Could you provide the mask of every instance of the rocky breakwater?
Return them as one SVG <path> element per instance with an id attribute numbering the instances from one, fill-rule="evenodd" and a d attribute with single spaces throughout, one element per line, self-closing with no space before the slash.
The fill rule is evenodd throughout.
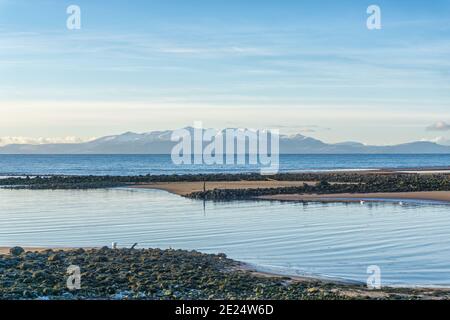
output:
<path id="1" fill-rule="evenodd" d="M 194 251 L 147 249 L 111 249 L 107 248 L 86 250 L 80 249 L 65 251 L 47 250 L 39 252 L 27 252 L 19 247 L 11 248 L 9 255 L 0 255 L 0 299 L 212 299 L 313 298 L 326 297 L 335 299 L 338 295 L 329 289 L 325 290 L 316 289 L 308 291 L 315 285 L 286 285 L 282 279 L 257 277 L 246 271 L 239 270 L 239 263 L 229 259 L 223 254 L 214 255 L 201 253 Z M 80 266 L 80 288 L 71 290 L 67 287 L 68 269 L 70 265 Z"/>
<path id="2" fill-rule="evenodd" d="M 185 196 L 192 199 L 207 200 L 221 201 L 244 200 L 248 200 L 257 198 L 261 196 L 284 194 L 294 194 L 313 193 L 317 194 L 340 193 L 348 192 L 353 193 L 363 190 L 365 193 L 369 189 L 367 185 L 361 184 L 331 184 L 325 181 L 323 181 L 314 186 L 307 184 L 300 186 L 287 187 L 265 188 L 243 189 L 218 189 L 196 192 L 191 193 Z"/>
<path id="3" fill-rule="evenodd" d="M 333 283 L 310 279 L 296 280 L 289 278 L 258 274 L 243 268 L 242 264 L 227 258 L 224 254 L 213 255 L 200 253 L 195 251 L 148 249 L 112 249 L 106 248 L 85 250 L 79 249 L 61 251 L 49 250 L 38 252 L 27 252 L 19 247 L 15 247 L 6 255 L 0 255 L 0 299 L 159 299 L 336 299 L 361 298 L 390 299 L 449 298 L 449 292 L 436 290 L 389 289 L 373 292 L 360 285 L 350 285 Z M 69 266 L 78 266 L 80 271 L 80 287 L 75 289 L 67 286 L 69 276 L 67 272 Z"/>

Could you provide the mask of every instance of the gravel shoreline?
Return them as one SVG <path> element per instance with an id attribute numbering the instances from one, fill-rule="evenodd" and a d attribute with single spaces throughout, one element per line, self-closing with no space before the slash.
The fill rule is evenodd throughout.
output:
<path id="1" fill-rule="evenodd" d="M 58 300 L 89 299 L 118 300 L 127 299 L 150 300 L 169 300 L 173 299 L 190 300 L 221 299 L 229 300 L 238 299 L 248 299 L 252 300 L 267 299 L 295 300 L 324 299 L 338 300 L 346 299 L 450 299 L 450 291 L 438 289 L 406 289 L 384 288 L 380 290 L 369 290 L 363 286 L 329 282 L 321 280 L 285 277 L 255 272 L 239 262 L 229 259 L 223 254 L 205 254 L 195 251 L 148 249 L 110 249 L 106 247 L 98 249 L 78 249 L 27 251 L 19 247 L 9 249 L 11 253 L 0 255 L 0 299 L 16 300 L 29 299 Z M 81 278 L 81 288 L 77 290 L 69 290 L 67 286 L 68 273 L 67 268 L 72 265 L 79 266 Z"/>

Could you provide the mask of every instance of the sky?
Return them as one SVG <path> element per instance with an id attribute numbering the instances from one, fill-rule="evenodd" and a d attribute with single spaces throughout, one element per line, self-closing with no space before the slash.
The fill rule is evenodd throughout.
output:
<path id="1" fill-rule="evenodd" d="M 75 142 L 128 131 L 141 132 L 185 127 L 201 120 L 205 127 L 223 128 L 230 127 L 278 129 L 287 134 L 299 133 L 329 142 L 358 141 L 369 144 L 385 145 L 421 140 L 450 142 L 450 0 L 420 1 L 311 0 L 307 1 L 223 0 L 108 0 L 0 0 L 0 141 Z M 369 30 L 366 25 L 368 6 L 374 4 L 381 8 L 381 30 Z M 71 30 L 66 27 L 68 5 L 78 5 L 81 10 L 81 29 Z"/>

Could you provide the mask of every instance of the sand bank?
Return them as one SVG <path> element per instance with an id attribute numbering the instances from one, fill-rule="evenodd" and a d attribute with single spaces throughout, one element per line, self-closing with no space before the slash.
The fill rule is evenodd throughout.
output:
<path id="1" fill-rule="evenodd" d="M 264 196 L 258 197 L 261 199 L 271 200 L 290 201 L 342 201 L 346 202 L 351 201 L 360 201 L 361 199 L 378 200 L 378 201 L 386 199 L 405 200 L 441 201 L 450 203 L 450 191 L 432 191 L 428 192 L 414 192 L 370 193 L 358 193 L 352 194 L 348 193 L 336 194 L 323 194 L 319 195 L 315 194 L 288 194 Z"/>

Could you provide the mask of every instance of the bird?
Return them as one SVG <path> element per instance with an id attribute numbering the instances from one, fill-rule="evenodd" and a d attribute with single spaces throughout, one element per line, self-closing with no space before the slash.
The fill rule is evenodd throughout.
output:
<path id="1" fill-rule="evenodd" d="M 361 200 L 360 203 L 362 205 L 366 204 L 365 203 L 365 201 Z"/>

